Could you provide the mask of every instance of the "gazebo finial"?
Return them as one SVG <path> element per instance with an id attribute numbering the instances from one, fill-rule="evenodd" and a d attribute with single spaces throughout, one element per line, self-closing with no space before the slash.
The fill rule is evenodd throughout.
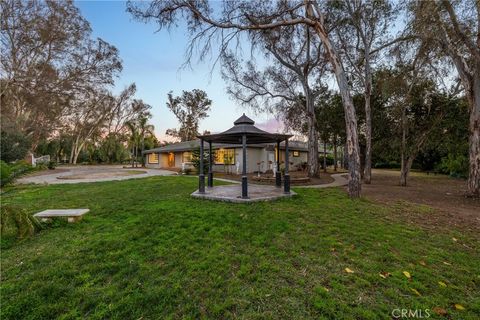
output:
<path id="1" fill-rule="evenodd" d="M 234 122 L 234 125 L 254 125 L 255 123 L 254 121 L 245 115 L 245 113 L 243 113 L 243 115 Z"/>

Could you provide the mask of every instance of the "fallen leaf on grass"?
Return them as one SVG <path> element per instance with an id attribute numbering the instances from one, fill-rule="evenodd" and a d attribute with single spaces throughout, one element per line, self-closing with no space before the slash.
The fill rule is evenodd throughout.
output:
<path id="1" fill-rule="evenodd" d="M 411 274 L 407 271 L 403 271 L 403 273 L 405 276 L 406 277 L 409 279 L 411 279 Z"/>
<path id="2" fill-rule="evenodd" d="M 457 310 L 465 310 L 465 309 L 462 305 L 458 304 L 456 304 L 454 305 Z"/>
<path id="3" fill-rule="evenodd" d="M 448 314 L 448 312 L 444 309 L 440 307 L 435 307 L 431 309 L 433 310 L 432 311 L 438 315 L 444 316 Z"/>
<path id="4" fill-rule="evenodd" d="M 322 288 L 327 292 L 328 292 L 330 291 L 331 290 L 325 287 Z"/>
<path id="5" fill-rule="evenodd" d="M 385 279 L 391 275 L 389 272 L 383 272 L 379 273 L 379 276 Z"/>
<path id="6" fill-rule="evenodd" d="M 451 263 L 449 263 L 445 261 L 442 263 L 449 266 L 451 266 Z"/>
<path id="7" fill-rule="evenodd" d="M 345 268 L 345 271 L 348 273 L 354 273 L 354 271 L 349 268 Z"/>
<path id="8" fill-rule="evenodd" d="M 455 242 L 459 241 L 458 240 L 457 238 L 453 237 L 452 236 L 452 240 Z"/>
<path id="9" fill-rule="evenodd" d="M 421 296 L 421 295 L 418 290 L 411 288 L 409 289 L 416 294 L 416 295 Z"/>
<path id="10" fill-rule="evenodd" d="M 419 260 L 419 264 L 423 266 L 426 266 L 426 262 L 422 260 L 420 262 Z"/>
<path id="11" fill-rule="evenodd" d="M 447 284 L 441 281 L 439 281 L 438 284 L 442 287 L 447 287 Z"/>

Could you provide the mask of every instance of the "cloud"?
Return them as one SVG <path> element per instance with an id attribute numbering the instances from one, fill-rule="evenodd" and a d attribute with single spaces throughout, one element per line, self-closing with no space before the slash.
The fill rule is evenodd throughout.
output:
<path id="1" fill-rule="evenodd" d="M 276 132 L 283 132 L 285 128 L 285 126 L 283 122 L 274 118 L 273 118 L 264 122 L 256 123 L 255 125 L 259 128 L 266 131 L 275 133 Z"/>

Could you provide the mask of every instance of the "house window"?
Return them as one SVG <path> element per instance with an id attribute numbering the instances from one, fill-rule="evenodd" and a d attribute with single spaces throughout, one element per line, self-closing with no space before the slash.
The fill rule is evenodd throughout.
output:
<path id="1" fill-rule="evenodd" d="M 219 149 L 215 151 L 215 164 L 234 165 L 235 163 L 235 149 Z"/>
<path id="2" fill-rule="evenodd" d="M 300 153 L 299 155 L 299 151 L 293 151 L 293 157 L 299 157 Z"/>
<path id="3" fill-rule="evenodd" d="M 186 151 L 188 152 L 183 152 L 182 158 L 182 162 L 185 163 L 190 163 L 192 159 L 192 152 L 190 152 Z"/>
<path id="4" fill-rule="evenodd" d="M 155 153 L 150 153 L 148 156 L 148 163 L 159 163 L 159 154 Z"/>

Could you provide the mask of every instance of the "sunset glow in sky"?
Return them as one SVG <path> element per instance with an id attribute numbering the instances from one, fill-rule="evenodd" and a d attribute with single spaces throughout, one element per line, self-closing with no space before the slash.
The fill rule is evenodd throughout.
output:
<path id="1" fill-rule="evenodd" d="M 122 1 L 77 1 L 76 5 L 80 8 L 82 14 L 90 23 L 95 37 L 99 37 L 112 44 L 118 48 L 122 59 L 124 68 L 113 91 L 117 93 L 134 81 L 138 87 L 136 97 L 153 106 L 152 110 L 153 118 L 151 122 L 155 126 L 157 137 L 162 140 L 166 138 L 165 133 L 166 129 L 178 127 L 178 123 L 175 117 L 166 107 L 167 93 L 172 90 L 175 95 L 180 95 L 183 90 L 191 90 L 197 88 L 206 91 L 213 104 L 209 117 L 200 123 L 200 131 L 207 130 L 214 132 L 219 132 L 230 128 L 235 120 L 244 112 L 256 121 L 257 125 L 265 130 L 274 131 L 281 130 L 281 125 L 275 120 L 273 115 L 255 115 L 241 107 L 226 94 L 226 83 L 221 77 L 218 67 L 211 72 L 213 62 L 209 61 L 203 63 L 193 64 L 193 70 L 181 68 L 184 61 L 184 54 L 188 41 L 186 30 L 182 27 L 168 31 L 164 30 L 156 32 L 155 23 L 145 24 L 133 20 L 132 16 L 126 12 L 126 4 Z"/>

